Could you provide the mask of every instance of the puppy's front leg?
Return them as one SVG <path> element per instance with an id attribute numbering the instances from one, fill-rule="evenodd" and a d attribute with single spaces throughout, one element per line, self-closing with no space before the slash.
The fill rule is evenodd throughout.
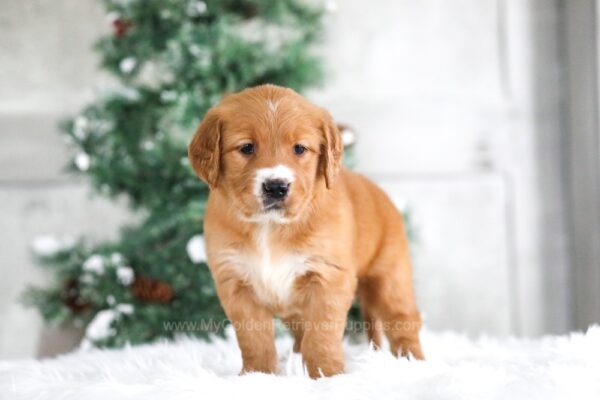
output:
<path id="1" fill-rule="evenodd" d="M 303 306 L 302 317 L 304 334 L 302 338 L 301 347 L 302 357 L 311 378 L 318 378 L 322 376 L 330 376 L 344 372 L 344 358 L 342 346 L 342 342 L 348 310 L 351 305 L 353 293 L 352 285 L 346 277 L 332 281 L 315 274 L 308 277 L 307 281 L 302 290 L 303 298 Z"/>
<path id="2" fill-rule="evenodd" d="M 217 290 L 224 309 L 235 330 L 243 361 L 242 373 L 253 372 L 275 373 L 277 368 L 277 356 L 274 341 L 274 332 L 273 315 L 263 306 L 258 302 L 252 289 L 241 281 L 230 277 L 217 283 Z"/>

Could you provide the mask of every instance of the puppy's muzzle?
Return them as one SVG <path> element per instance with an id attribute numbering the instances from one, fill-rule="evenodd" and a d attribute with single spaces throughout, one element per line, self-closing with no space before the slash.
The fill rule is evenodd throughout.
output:
<path id="1" fill-rule="evenodd" d="M 264 196 L 266 205 L 272 204 L 277 202 L 282 201 L 286 198 L 289 192 L 290 183 L 284 180 L 280 179 L 267 179 L 262 185 L 263 196 Z"/>
<path id="2" fill-rule="evenodd" d="M 292 189 L 291 186 L 295 179 L 294 171 L 284 165 L 277 165 L 273 167 L 261 168 L 256 171 L 255 180 L 253 191 L 258 200 L 262 206 L 262 211 L 267 213 L 271 211 L 284 211 L 286 201 L 290 198 Z"/>

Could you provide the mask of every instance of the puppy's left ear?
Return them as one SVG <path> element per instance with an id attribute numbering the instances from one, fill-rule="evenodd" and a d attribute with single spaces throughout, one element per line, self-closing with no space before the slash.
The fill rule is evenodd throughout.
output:
<path id="1" fill-rule="evenodd" d="M 323 136 L 323 142 L 321 152 L 321 167 L 325 180 L 327 188 L 330 189 L 333 185 L 335 178 L 340 171 L 343 152 L 343 146 L 340 134 L 337 127 L 330 114 L 326 111 L 322 110 L 323 115 L 321 119 L 321 128 Z"/>
<path id="2" fill-rule="evenodd" d="M 188 148 L 188 157 L 193 168 L 198 176 L 208 184 L 211 189 L 216 188 L 220 169 L 220 158 L 221 152 L 220 145 L 222 124 L 219 116 L 217 110 L 211 108 L 207 113 L 197 129 L 193 138 Z"/>

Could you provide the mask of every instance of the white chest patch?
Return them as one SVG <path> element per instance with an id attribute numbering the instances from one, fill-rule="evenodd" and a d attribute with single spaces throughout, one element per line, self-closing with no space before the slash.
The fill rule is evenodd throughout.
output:
<path id="1" fill-rule="evenodd" d="M 273 305 L 280 304 L 286 304 L 290 299 L 293 289 L 293 285 L 296 278 L 305 274 L 309 269 L 304 256 L 292 253 L 274 255 L 271 247 L 269 233 L 269 223 L 264 224 L 260 224 L 257 235 L 255 239 L 256 245 L 256 253 L 244 258 L 239 265 L 238 271 L 243 279 L 247 281 L 253 288 L 259 300 L 264 303 Z"/>

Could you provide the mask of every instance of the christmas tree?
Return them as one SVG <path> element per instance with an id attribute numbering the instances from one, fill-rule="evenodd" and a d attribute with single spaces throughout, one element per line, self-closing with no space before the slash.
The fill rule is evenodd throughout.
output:
<path id="1" fill-rule="evenodd" d="M 223 333 L 225 316 L 220 306 L 203 253 L 202 220 L 208 189 L 194 174 L 187 159 L 187 144 L 204 113 L 225 94 L 263 83 L 274 83 L 300 91 L 320 81 L 322 64 L 310 51 L 321 32 L 323 13 L 322 7 L 300 0 L 105 0 L 104 4 L 113 29 L 112 34 L 98 40 L 96 48 L 101 57 L 101 66 L 113 75 L 117 84 L 63 126 L 64 133 L 75 149 L 71 170 L 87 176 L 98 193 L 112 197 L 125 196 L 133 209 L 142 216 L 141 221 L 122 230 L 119 240 L 108 243 L 90 243 L 84 239 L 74 243 L 55 242 L 38 243 L 40 260 L 51 272 L 54 280 L 48 288 L 29 288 L 24 299 L 39 309 L 45 320 L 52 324 L 77 324 L 86 328 L 85 343 L 98 346 L 120 346 L 126 343 L 141 343 L 182 332 L 207 337 L 212 333 Z"/>

